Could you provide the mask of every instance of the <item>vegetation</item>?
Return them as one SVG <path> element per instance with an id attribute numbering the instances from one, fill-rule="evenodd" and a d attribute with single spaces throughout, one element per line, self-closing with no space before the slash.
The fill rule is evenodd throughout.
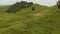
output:
<path id="1" fill-rule="evenodd" d="M 36 10 L 34 9 L 36 8 L 32 7 L 32 11 Z"/>
<path id="2" fill-rule="evenodd" d="M 0 11 L 0 34 L 60 34 L 60 13 L 58 12 L 57 11 L 57 6 L 49 7 L 43 6 L 36 4 L 34 4 L 31 6 L 17 11 L 17 13 L 8 13 L 5 11 L 9 10 L 9 9 L 9 8 L 13 8 L 14 7 L 6 6 L 1 8 Z M 36 10 L 32 11 L 32 7 L 36 8 L 34 9 Z M 18 7 L 14 8 L 17 9 L 17 8 Z M 17 1 L 17 3 L 18 3 L 18 2 Z M 15 7 L 15 4 L 14 5 Z M 11 9 L 10 10 L 13 10 Z M 14 11 L 15 11 L 15 10 L 14 9 Z"/>
<path id="3" fill-rule="evenodd" d="M 24 8 L 26 8 L 32 6 L 34 4 L 32 2 L 28 2 L 30 3 L 23 1 L 19 2 L 18 2 L 13 5 L 9 8 L 7 12 L 10 13 L 15 13 L 20 10 Z"/>

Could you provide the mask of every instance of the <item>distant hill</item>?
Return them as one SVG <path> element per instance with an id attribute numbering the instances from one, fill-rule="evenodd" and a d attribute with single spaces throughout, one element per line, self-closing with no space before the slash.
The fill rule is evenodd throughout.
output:
<path id="1" fill-rule="evenodd" d="M 60 14 L 57 10 L 57 6 L 50 7 L 38 5 L 39 4 L 33 4 L 33 5 L 29 7 L 27 8 L 22 9 L 18 11 L 16 12 L 18 13 L 7 13 L 7 11 L 10 7 L 11 6 L 6 6 L 1 8 L 0 11 L 0 34 L 60 34 Z M 33 11 L 32 10 L 32 6 L 36 9 Z"/>

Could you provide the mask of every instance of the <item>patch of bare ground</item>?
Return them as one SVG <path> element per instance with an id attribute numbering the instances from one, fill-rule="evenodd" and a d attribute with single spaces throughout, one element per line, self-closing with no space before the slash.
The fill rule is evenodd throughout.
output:
<path id="1" fill-rule="evenodd" d="M 47 11 L 48 10 L 43 10 L 39 12 L 33 14 L 33 16 L 42 16 L 46 15 Z"/>

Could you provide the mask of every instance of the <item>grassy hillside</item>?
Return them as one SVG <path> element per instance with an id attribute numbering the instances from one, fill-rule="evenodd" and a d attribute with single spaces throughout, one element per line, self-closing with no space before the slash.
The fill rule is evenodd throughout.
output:
<path id="1" fill-rule="evenodd" d="M 7 13 L 6 11 L 8 10 L 9 6 L 4 7 L 0 9 L 0 34 L 60 34 L 60 14 L 57 10 L 57 7 L 55 6 L 51 7 L 41 6 L 37 4 L 32 5 L 35 7 L 35 12 L 34 10 L 33 12 L 31 7 L 27 8 L 25 8 L 21 10 L 16 13 Z"/>

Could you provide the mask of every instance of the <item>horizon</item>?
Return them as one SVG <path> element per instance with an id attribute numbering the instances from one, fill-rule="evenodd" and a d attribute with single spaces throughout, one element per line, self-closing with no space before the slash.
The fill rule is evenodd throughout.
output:
<path id="1" fill-rule="evenodd" d="M 18 2 L 23 1 L 31 2 L 36 3 L 40 5 L 49 6 L 53 6 L 57 4 L 55 3 L 59 0 L 47 0 L 49 1 L 45 0 L 8 0 L 3 1 L 5 0 L 0 0 L 0 5 L 11 5 L 17 2 L 18 1 Z"/>

